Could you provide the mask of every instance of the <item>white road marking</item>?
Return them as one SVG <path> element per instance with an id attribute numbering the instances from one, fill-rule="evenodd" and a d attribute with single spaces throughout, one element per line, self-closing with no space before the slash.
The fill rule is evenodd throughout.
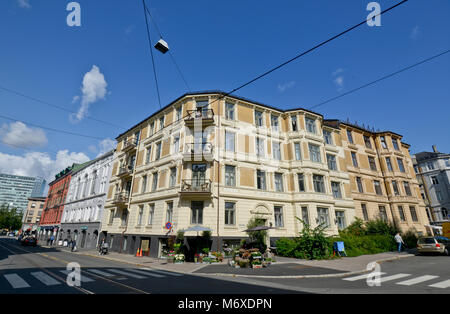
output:
<path id="1" fill-rule="evenodd" d="M 43 283 L 48 286 L 61 284 L 61 283 L 43 272 L 34 272 L 30 274 Z"/>
<path id="2" fill-rule="evenodd" d="M 412 285 L 419 283 L 420 283 L 434 279 L 439 277 L 440 276 L 429 275 L 426 275 L 418 277 L 412 279 L 396 283 L 396 284 L 401 285 L 409 286 Z"/>
<path id="3" fill-rule="evenodd" d="M 100 275 L 107 277 L 112 277 L 116 276 L 116 275 L 105 272 L 100 270 L 94 269 L 88 269 L 87 271 Z"/>
<path id="4" fill-rule="evenodd" d="M 165 271 L 149 268 L 140 268 L 147 271 L 150 271 L 164 275 L 167 275 L 179 277 L 183 276 L 183 274 L 176 273 L 172 272 Z"/>
<path id="5" fill-rule="evenodd" d="M 411 275 L 409 274 L 405 274 L 401 273 L 399 274 L 393 275 L 386 277 L 381 277 L 380 280 L 381 283 L 388 281 L 390 281 L 402 278 L 409 276 Z"/>
<path id="6" fill-rule="evenodd" d="M 83 275 L 81 275 L 81 282 L 93 282 L 94 280 L 90 278 Z M 67 275 L 72 272 L 67 270 L 64 270 L 60 271 L 66 275 Z"/>
<path id="7" fill-rule="evenodd" d="M 149 271 L 145 271 L 134 269 L 128 269 L 126 270 L 131 271 L 136 273 L 141 274 L 145 276 L 151 276 L 159 278 L 161 278 L 165 277 L 164 275 L 153 273 L 147 272 Z"/>
<path id="8" fill-rule="evenodd" d="M 446 280 L 432 285 L 429 285 L 429 287 L 438 288 L 446 288 L 450 287 L 450 280 Z"/>
<path id="9" fill-rule="evenodd" d="M 122 275 L 123 275 L 134 278 L 139 279 L 140 279 L 147 278 L 145 277 L 128 272 L 123 271 L 115 269 L 108 269 L 108 271 Z"/>
<path id="10" fill-rule="evenodd" d="M 381 276 L 382 275 L 386 273 L 382 272 L 375 272 L 373 273 L 372 273 L 356 276 L 355 277 L 343 278 L 343 280 L 350 281 L 355 281 L 363 279 L 367 279 L 368 276 L 373 277 L 379 275 Z"/>
<path id="11" fill-rule="evenodd" d="M 3 276 L 8 280 L 8 281 L 14 289 L 21 288 L 27 288 L 31 286 L 17 274 L 7 274 Z"/>

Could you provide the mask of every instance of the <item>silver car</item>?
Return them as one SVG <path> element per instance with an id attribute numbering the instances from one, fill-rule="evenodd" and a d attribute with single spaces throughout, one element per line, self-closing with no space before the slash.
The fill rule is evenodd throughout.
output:
<path id="1" fill-rule="evenodd" d="M 440 236 L 437 236 L 433 237 L 422 237 L 418 239 L 417 246 L 417 252 L 418 254 L 427 253 L 439 253 L 444 254 L 448 256 L 449 255 L 450 247 L 450 239 Z"/>

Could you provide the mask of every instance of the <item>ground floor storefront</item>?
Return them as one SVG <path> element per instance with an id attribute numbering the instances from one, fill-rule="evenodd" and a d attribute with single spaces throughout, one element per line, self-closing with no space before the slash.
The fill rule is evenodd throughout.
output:
<path id="1" fill-rule="evenodd" d="M 61 224 L 60 235 L 58 239 L 57 245 L 63 246 L 67 246 L 70 241 L 76 241 L 76 246 L 78 250 L 87 249 L 93 249 L 97 248 L 99 238 L 100 222 L 94 223 L 65 223 Z"/>

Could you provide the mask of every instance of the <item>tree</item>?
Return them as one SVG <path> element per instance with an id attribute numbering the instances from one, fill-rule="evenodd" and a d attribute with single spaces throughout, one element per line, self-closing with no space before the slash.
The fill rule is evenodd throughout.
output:
<path id="1" fill-rule="evenodd" d="M 7 205 L 4 204 L 0 206 L 0 228 L 2 229 L 17 230 L 21 228 L 22 222 L 22 215 L 18 210 L 17 208 L 11 208 Z"/>
<path id="2" fill-rule="evenodd" d="M 264 252 L 267 248 L 266 241 L 267 235 L 267 230 L 261 230 L 257 231 L 247 231 L 247 233 L 250 239 L 250 245 L 260 250 L 260 252 Z M 261 218 L 254 217 L 249 221 L 247 225 L 247 229 L 251 229 L 258 226 L 262 226 L 265 224 L 265 220 Z"/>

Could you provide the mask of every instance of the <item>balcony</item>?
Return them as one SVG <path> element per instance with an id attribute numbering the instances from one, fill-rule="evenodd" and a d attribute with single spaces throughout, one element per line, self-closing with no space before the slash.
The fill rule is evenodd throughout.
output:
<path id="1" fill-rule="evenodd" d="M 117 175 L 119 177 L 127 177 L 132 175 L 133 171 L 133 167 L 130 165 L 124 165 L 119 168 L 119 171 Z"/>
<path id="2" fill-rule="evenodd" d="M 214 146 L 209 142 L 204 142 L 202 143 L 190 143 L 186 144 L 184 149 L 183 156 L 183 160 L 186 161 L 212 161 L 213 159 Z"/>
<path id="3" fill-rule="evenodd" d="M 211 196 L 212 186 L 212 181 L 208 179 L 194 179 L 192 180 L 182 180 L 180 195 L 185 196 L 189 196 L 198 197 L 202 198 Z"/>
<path id="4" fill-rule="evenodd" d="M 122 192 L 115 195 L 112 202 L 114 205 L 123 206 L 127 204 L 129 199 L 130 193 L 128 192 Z"/>
<path id="5" fill-rule="evenodd" d="M 188 110 L 187 113 L 186 117 L 184 119 L 186 125 L 189 126 L 199 125 L 204 126 L 210 125 L 214 123 L 214 113 L 212 109 L 200 109 L 198 110 Z"/>
<path id="6" fill-rule="evenodd" d="M 123 145 L 122 151 L 126 152 L 136 150 L 137 142 L 135 139 L 130 139 L 126 141 L 125 141 Z"/>

